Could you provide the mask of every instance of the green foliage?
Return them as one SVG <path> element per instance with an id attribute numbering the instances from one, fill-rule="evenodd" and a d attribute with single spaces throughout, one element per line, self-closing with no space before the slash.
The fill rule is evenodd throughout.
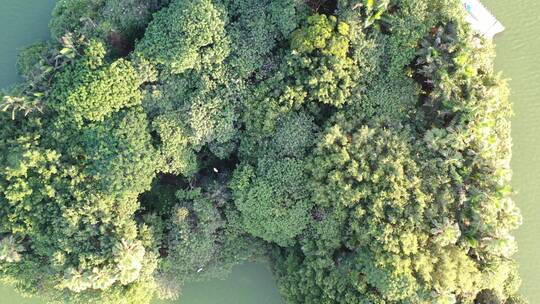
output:
<path id="1" fill-rule="evenodd" d="M 308 256 L 316 254 L 315 260 L 320 259 L 319 255 L 342 256 L 343 261 L 336 261 L 332 273 L 339 272 L 340 263 L 351 263 L 352 270 L 364 274 L 362 281 L 356 283 L 351 275 L 340 279 L 338 284 L 345 284 L 350 287 L 341 291 L 332 291 L 333 286 L 318 284 L 312 287 L 320 290 L 322 298 L 327 300 L 334 296 L 346 303 L 358 303 L 349 298 L 353 294 L 364 294 L 373 288 L 380 293 L 380 299 L 386 301 L 396 301 L 415 298 L 421 290 L 412 267 L 413 257 L 424 246 L 425 238 L 421 231 L 421 216 L 426 203 L 426 195 L 420 191 L 419 169 L 411 154 L 408 141 L 412 136 L 404 131 L 398 134 L 384 127 L 362 127 L 346 126 L 333 126 L 329 129 L 315 150 L 311 163 L 313 199 L 320 207 L 344 209 L 350 215 L 348 219 L 340 224 L 344 235 L 341 239 L 341 245 L 327 248 L 327 237 L 312 236 L 314 242 L 304 254 Z M 308 302 L 314 299 L 302 290 L 299 294 Z M 305 263 L 303 267 L 320 267 Z M 329 265 L 318 271 L 325 271 Z M 328 216 L 323 213 L 320 217 Z"/>
<path id="2" fill-rule="evenodd" d="M 68 32 L 73 32 L 85 35 L 92 32 L 96 26 L 96 22 L 99 17 L 99 9 L 104 1 L 100 0 L 84 1 L 86 0 L 59 0 L 53 11 L 53 18 L 50 23 L 51 32 L 53 37 L 59 38 Z"/>
<path id="3" fill-rule="evenodd" d="M 138 74 L 130 62 L 120 59 L 109 65 L 103 65 L 105 50 L 102 44 L 97 42 L 91 42 L 85 50 L 84 57 L 58 75 L 51 93 L 51 107 L 61 115 L 72 118 L 76 123 L 80 124 L 86 121 L 91 122 L 100 122 L 122 108 L 140 104 L 142 96 L 139 88 L 142 82 Z"/>
<path id="4" fill-rule="evenodd" d="M 156 166 L 145 114 L 140 107 L 131 107 L 140 102 L 140 78 L 129 62 L 121 60 L 109 65 L 104 62 L 105 49 L 101 44 L 93 41 L 86 46 L 83 54 L 76 54 L 46 77 L 52 82 L 43 117 L 17 117 L 9 123 L 3 115 L 3 157 L 0 161 L 2 172 L 0 179 L 2 233 L 9 234 L 2 249 L 8 261 L 17 261 L 14 265 L 2 269 L 3 276 L 27 292 L 39 293 L 51 299 L 84 303 L 91 301 L 110 303 L 145 303 L 131 297 L 141 295 L 141 289 L 153 284 L 151 273 L 155 267 L 155 256 L 145 253 L 145 249 L 137 239 L 138 235 L 134 214 L 139 208 L 137 196 L 149 188 Z M 69 49 L 78 53 L 78 45 L 73 45 Z M 151 297 L 153 288 L 144 293 Z M 72 40 L 65 38 L 66 46 Z M 14 238 L 18 243 L 8 242 Z M 61 52 L 68 56 L 68 51 Z"/>
<path id="5" fill-rule="evenodd" d="M 51 83 L 55 74 L 63 69 L 68 64 L 72 63 L 75 59 L 81 55 L 79 49 L 87 43 L 82 37 L 77 39 L 72 34 L 67 34 L 60 39 L 60 45 L 56 46 L 44 43 L 37 43 L 24 49 L 18 58 L 17 64 L 21 75 L 27 81 L 23 84 L 20 84 L 13 87 L 3 96 L 0 102 L 0 110 L 5 111 L 11 110 L 12 116 L 12 120 L 16 118 L 17 113 L 21 112 L 26 116 L 33 112 L 43 112 L 45 99 L 49 96 L 51 88 Z"/>
<path id="6" fill-rule="evenodd" d="M 26 249 L 22 245 L 15 240 L 13 236 L 8 236 L 3 238 L 0 242 L 0 261 L 4 261 L 8 263 L 19 262 L 21 258 L 20 252 L 24 251 Z"/>
<path id="7" fill-rule="evenodd" d="M 300 1 L 290 0 L 265 1 L 255 0 L 225 0 L 224 3 L 227 9 L 229 23 L 226 27 L 227 33 L 231 40 L 231 45 L 235 45 L 231 50 L 231 55 L 227 61 L 242 78 L 248 77 L 257 72 L 264 65 L 271 65 L 274 63 L 268 58 L 272 56 L 278 43 L 283 40 L 288 38 L 300 21 L 298 13 L 303 11 Z"/>
<path id="8" fill-rule="evenodd" d="M 25 96 L 21 97 L 11 96 L 3 96 L 2 101 L 0 104 L 2 112 L 11 111 L 11 116 L 13 120 L 14 120 L 18 112 L 23 112 L 25 116 L 36 111 L 43 112 L 43 105 L 41 101 L 41 94 L 37 93 L 33 93 L 32 97 Z"/>
<path id="9" fill-rule="evenodd" d="M 113 48 L 124 47 L 117 45 L 119 42 L 131 44 L 135 38 L 139 38 L 152 18 L 152 14 L 169 3 L 169 0 L 92 0 L 88 1 L 82 0 L 60 0 L 57 3 L 53 12 L 53 17 L 50 23 L 51 33 L 54 38 L 59 38 L 63 36 L 67 33 L 73 33 L 91 38 L 107 39 Z"/>
<path id="10" fill-rule="evenodd" d="M 365 16 L 366 15 L 364 23 L 364 27 L 368 27 L 372 25 L 377 21 L 381 19 L 388 8 L 390 1 L 388 0 L 381 0 L 377 1 L 373 0 L 364 0 L 363 7 Z"/>
<path id="11" fill-rule="evenodd" d="M 208 0 L 193 0 L 185 1 L 175 0 L 167 7 L 155 14 L 154 18 L 148 27 L 144 37 L 137 45 L 136 52 L 141 54 L 146 58 L 154 63 L 167 66 L 174 73 L 179 74 L 191 69 L 198 69 L 207 68 L 211 65 L 223 61 L 229 53 L 229 41 L 225 35 L 224 22 L 218 9 Z"/>
<path id="12" fill-rule="evenodd" d="M 171 213 L 170 209 L 166 210 L 167 218 L 164 231 L 164 245 L 167 251 L 161 262 L 156 276 L 160 287 L 160 298 L 177 298 L 181 286 L 185 281 L 204 280 L 209 278 L 222 277 L 228 274 L 233 266 L 253 256 L 255 252 L 248 242 L 250 240 L 229 228 L 226 220 L 222 214 L 224 204 L 229 202 L 221 200 L 224 189 L 220 184 L 208 184 L 205 189 L 197 188 L 189 191 L 179 190 L 176 194 L 177 199 Z"/>
<path id="13" fill-rule="evenodd" d="M 141 36 L 152 17 L 152 13 L 156 12 L 169 3 L 169 0 L 107 0 L 101 9 L 100 15 L 99 17 L 105 19 L 101 24 L 111 27 L 111 31 L 117 33 L 121 33 L 127 37 L 132 38 Z"/>
<path id="14" fill-rule="evenodd" d="M 102 191 L 113 194 L 118 193 L 132 193 L 137 194 L 148 190 L 156 167 L 155 151 L 151 145 L 150 136 L 148 132 L 146 115 L 139 106 L 114 114 L 112 118 L 101 124 L 88 124 L 81 132 L 74 136 L 83 138 L 80 144 L 85 159 L 80 159 L 76 162 L 85 165 L 84 173 L 92 178 L 95 182 L 94 186 Z M 74 158 L 80 156 L 81 150 L 72 150 Z M 77 142 L 77 138 L 72 138 L 73 142 Z"/>
<path id="15" fill-rule="evenodd" d="M 21 76 L 31 79 L 37 77 L 32 74 L 35 74 L 36 66 L 42 61 L 44 56 L 48 50 L 48 45 L 43 42 L 38 42 L 27 47 L 22 50 L 17 59 L 17 65 L 19 73 Z"/>
<path id="16" fill-rule="evenodd" d="M 186 126 L 182 124 L 178 124 L 178 114 L 163 115 L 155 119 L 152 123 L 153 128 L 159 136 L 161 142 L 160 149 L 161 157 L 163 161 L 162 167 L 159 171 L 166 173 L 171 173 L 179 175 L 191 176 L 196 173 L 198 168 L 196 154 L 190 146 L 189 143 L 189 134 Z"/>
<path id="17" fill-rule="evenodd" d="M 349 48 L 347 37 L 349 34 L 349 28 L 348 24 L 342 22 L 338 23 L 336 17 L 334 16 L 327 17 L 326 15 L 314 15 L 309 17 L 307 21 L 308 25 L 305 27 L 294 32 L 292 36 L 291 44 L 291 48 L 301 53 L 310 53 L 315 51 L 319 51 L 325 55 L 332 55 L 338 57 L 345 57 Z M 335 28 L 340 35 L 335 37 L 334 32 Z"/>
<path id="18" fill-rule="evenodd" d="M 218 69 L 213 76 L 205 73 L 197 73 L 179 76 L 173 76 L 166 82 L 154 88 L 144 101 L 144 105 L 151 116 L 153 128 L 159 138 L 161 154 L 163 154 L 165 167 L 159 171 L 192 176 L 199 169 L 195 153 L 203 151 L 207 148 L 210 153 L 221 159 L 227 158 L 235 147 L 235 142 L 238 136 L 237 123 L 238 115 L 236 111 L 235 101 L 237 92 L 237 85 L 225 83 L 225 75 L 221 75 Z"/>
<path id="19" fill-rule="evenodd" d="M 351 90 L 354 86 L 358 71 L 352 59 L 348 56 L 350 44 L 350 28 L 347 23 L 339 22 L 335 16 L 314 15 L 307 18 L 307 25 L 292 33 L 291 44 L 292 53 L 284 59 L 287 64 L 283 66 L 284 77 L 294 79 L 291 84 L 285 84 L 280 101 L 286 105 L 296 106 L 307 101 L 313 101 L 340 107 L 347 102 Z"/>
<path id="20" fill-rule="evenodd" d="M 213 202 L 203 195 L 200 189 L 193 191 L 178 191 L 177 196 L 179 203 L 173 209 L 171 217 L 167 223 L 169 231 L 166 236 L 166 242 L 168 250 L 167 257 L 163 262 L 161 267 L 161 271 L 169 276 L 170 279 L 180 284 L 191 277 L 196 277 L 204 275 L 203 271 L 211 265 L 215 260 L 220 246 L 219 243 L 221 237 L 218 230 L 222 228 L 225 224 Z"/>
<path id="21" fill-rule="evenodd" d="M 115 260 L 118 253 L 114 249 L 119 242 L 135 240 L 138 231 L 131 215 L 139 208 L 136 199 L 137 193 L 117 192 L 111 195 L 100 193 L 92 184 L 90 177 L 84 174 L 82 168 L 70 165 L 61 159 L 61 154 L 46 147 L 50 142 L 41 139 L 35 132 L 33 136 L 21 136 L 7 143 L 7 147 L 11 152 L 9 157 L 2 160 L 3 173 L 1 178 L 2 206 L 0 213 L 2 217 L 2 231 L 9 233 L 17 239 L 23 240 L 24 251 L 19 245 L 11 249 L 9 256 L 14 257 L 16 252 L 20 257 L 16 267 L 3 268 L 3 274 L 19 280 L 34 290 L 41 280 L 48 282 L 37 292 L 54 297 L 61 296 L 71 298 L 74 294 L 90 288 L 98 290 L 107 289 L 113 284 L 120 286 L 140 278 L 140 268 L 125 279 L 124 275 L 125 268 L 117 268 Z M 138 259 L 142 264 L 144 256 L 137 254 Z"/>
<path id="22" fill-rule="evenodd" d="M 195 99 L 190 106 L 189 113 L 188 122 L 193 134 L 190 141 L 196 146 L 200 146 L 212 142 L 219 144 L 225 143 L 230 140 L 235 136 L 236 130 L 234 124 L 236 119 L 233 106 L 232 108 L 226 101 L 216 98 L 212 100 Z"/>
<path id="23" fill-rule="evenodd" d="M 359 95 L 360 102 L 351 105 L 344 114 L 348 117 L 357 117 L 361 116 L 366 118 L 379 116 L 390 117 L 397 120 L 418 117 L 418 113 L 417 104 L 420 93 L 420 88 L 413 80 L 403 75 L 392 78 L 387 77 L 387 74 L 380 77 L 382 78 L 375 79 L 375 84 L 366 89 L 364 93 Z"/>
<path id="24" fill-rule="evenodd" d="M 309 209 L 308 194 L 302 186 L 306 181 L 305 166 L 302 161 L 286 158 L 278 161 L 261 160 L 256 168 L 249 165 L 241 166 L 236 170 L 230 186 L 233 192 L 233 198 L 240 214 L 240 226 L 249 233 L 270 242 L 274 242 L 282 246 L 286 246 L 292 243 L 294 237 L 301 233 L 306 226 L 309 219 Z"/>
<path id="25" fill-rule="evenodd" d="M 26 295 L 42 295 L 52 303 L 148 304 L 154 296 L 164 299 L 178 299 L 184 283 L 224 276 L 239 262 L 270 259 L 281 291 L 287 303 L 363 304 L 384 303 L 417 304 L 527 303 L 518 293 L 520 281 L 513 255 L 518 248 L 511 232 L 521 224 L 521 214 L 510 196 L 510 107 L 506 82 L 493 71 L 493 46 L 468 28 L 460 0 L 345 0 L 335 1 L 267 0 L 60 0 L 53 14 L 51 28 L 55 41 L 31 45 L 20 54 L 18 68 L 25 81 L 2 93 L 0 120 L 0 282 L 10 284 Z M 335 10 L 336 16 L 322 14 Z"/>
<path id="26" fill-rule="evenodd" d="M 302 157 L 313 144 L 314 133 L 316 126 L 310 117 L 302 113 L 298 114 L 294 113 L 283 117 L 278 121 L 275 135 L 273 137 L 269 145 L 270 151 L 277 153 L 277 157 Z"/>

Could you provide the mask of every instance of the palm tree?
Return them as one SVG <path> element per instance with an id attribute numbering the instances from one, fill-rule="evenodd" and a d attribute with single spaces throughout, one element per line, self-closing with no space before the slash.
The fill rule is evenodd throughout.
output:
<path id="1" fill-rule="evenodd" d="M 128 284 L 134 281 L 138 278 L 143 265 L 143 261 L 145 254 L 145 249 L 141 241 L 137 240 L 131 241 L 123 240 L 115 246 L 113 253 L 116 257 L 115 261 L 116 261 L 118 269 L 120 270 L 119 279 L 122 284 Z"/>
<path id="2" fill-rule="evenodd" d="M 11 235 L 4 238 L 0 241 L 0 261 L 5 261 L 9 263 L 18 262 L 21 260 L 20 252 L 24 251 L 24 247 L 16 241 L 14 237 Z"/>

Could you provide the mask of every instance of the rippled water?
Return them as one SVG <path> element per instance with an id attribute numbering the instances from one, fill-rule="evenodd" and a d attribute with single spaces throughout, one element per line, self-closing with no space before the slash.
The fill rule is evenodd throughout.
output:
<path id="1" fill-rule="evenodd" d="M 514 172 L 513 179 L 513 186 L 517 192 L 515 199 L 524 216 L 524 224 L 516 233 L 519 246 L 519 251 L 517 255 L 523 280 L 522 291 L 529 299 L 531 304 L 540 303 L 540 204 L 540 69 L 540 0 L 484 0 L 483 2 L 507 28 L 505 32 L 496 37 L 497 50 L 496 69 L 504 71 L 505 76 L 511 79 L 511 98 L 515 115 L 512 121 L 513 151 L 512 167 Z"/>
<path id="2" fill-rule="evenodd" d="M 517 192 L 515 199 L 522 210 L 524 217 L 524 224 L 516 234 L 520 248 L 517 258 L 521 265 L 520 269 L 523 279 L 522 291 L 531 300 L 531 304 L 537 303 L 540 298 L 540 262 L 536 261 L 540 250 L 540 206 L 537 202 L 540 196 L 540 0 L 484 0 L 483 2 L 507 28 L 505 32 L 496 37 L 497 53 L 496 68 L 504 71 L 504 75 L 511 79 L 512 97 L 515 115 L 513 119 L 512 133 L 514 142 L 512 166 L 514 171 L 513 185 Z M 48 35 L 47 25 L 55 0 L 0 0 L 0 61 L 0 88 L 17 81 L 15 66 L 16 55 L 22 47 L 39 39 L 45 39 Z M 275 284 L 268 270 L 262 265 L 248 264 L 236 268 L 232 275 L 226 280 L 222 281 L 217 280 L 204 283 L 190 284 L 184 291 L 183 304 L 276 304 L 281 303 Z M 22 299 L 10 289 L 0 287 L 0 304 L 40 304 L 40 301 Z"/>
<path id="3" fill-rule="evenodd" d="M 51 15 L 51 11 L 56 1 L 54 0 L 0 0 L 0 89 L 10 84 L 17 80 L 16 65 L 16 57 L 22 47 L 35 42 L 40 39 L 44 40 L 49 37 L 49 30 L 47 25 Z"/>

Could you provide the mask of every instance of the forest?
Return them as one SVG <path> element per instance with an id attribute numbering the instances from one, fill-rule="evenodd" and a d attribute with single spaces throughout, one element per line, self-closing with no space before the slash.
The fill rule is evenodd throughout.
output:
<path id="1" fill-rule="evenodd" d="M 512 199 L 510 118 L 512 114 L 507 80 L 493 69 L 494 45 L 470 28 L 459 0 L 58 0 L 50 23 L 51 39 L 22 49 L 16 64 L 23 81 L 0 92 L 0 281 L 26 296 L 39 296 L 51 303 L 149 304 L 154 299 L 180 299 L 184 283 L 225 277 L 234 266 L 251 260 L 271 266 L 285 304 L 528 304 L 519 293 L 520 279 L 514 258 L 518 246 L 511 232 L 521 225 L 521 214 Z"/>

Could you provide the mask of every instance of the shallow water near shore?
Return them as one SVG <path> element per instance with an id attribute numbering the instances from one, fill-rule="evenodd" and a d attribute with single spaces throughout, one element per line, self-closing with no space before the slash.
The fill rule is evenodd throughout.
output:
<path id="1" fill-rule="evenodd" d="M 540 206 L 537 202 L 540 198 L 540 36 L 540 19 L 537 15 L 540 10 L 540 0 L 516 0 L 512 1 L 492 0 L 484 0 L 483 2 L 506 27 L 506 31 L 495 38 L 497 46 L 496 69 L 504 71 L 504 76 L 510 79 L 515 116 L 513 117 L 512 134 L 514 144 L 512 166 L 514 172 L 513 185 L 517 193 L 514 197 L 524 216 L 524 225 L 515 233 L 520 249 L 517 255 L 523 280 L 522 292 L 532 303 L 536 303 L 540 297 L 540 265 L 536 257 L 540 249 Z M 0 34 L 0 89 L 18 81 L 15 64 L 17 54 L 23 47 L 40 39 L 47 39 L 49 31 L 47 26 L 55 0 L 0 0 L 0 26 L 3 30 Z M 181 301 L 171 302 L 156 301 L 156 304 L 170 303 L 195 304 L 282 304 L 273 277 L 264 265 L 252 264 L 237 266 L 227 279 L 190 284 L 184 289 Z M 0 286 L 0 304 L 43 304 L 39 299 L 24 299 L 8 288 Z"/>
<path id="2" fill-rule="evenodd" d="M 520 264 L 520 271 L 523 281 L 521 290 L 531 304 L 540 302 L 540 263 L 538 263 L 538 254 L 540 250 L 540 37 L 538 33 L 540 29 L 540 2 L 536 0 L 516 0 L 512 1 L 492 0 L 482 1 L 501 22 L 507 30 L 495 38 L 497 54 L 495 65 L 496 69 L 504 71 L 504 76 L 510 79 L 511 94 L 510 99 L 513 103 L 514 116 L 512 120 L 513 154 L 512 162 L 513 176 L 513 187 L 517 193 L 514 198 L 521 210 L 524 218 L 523 224 L 519 230 L 515 232 L 519 248 L 516 258 Z"/>

